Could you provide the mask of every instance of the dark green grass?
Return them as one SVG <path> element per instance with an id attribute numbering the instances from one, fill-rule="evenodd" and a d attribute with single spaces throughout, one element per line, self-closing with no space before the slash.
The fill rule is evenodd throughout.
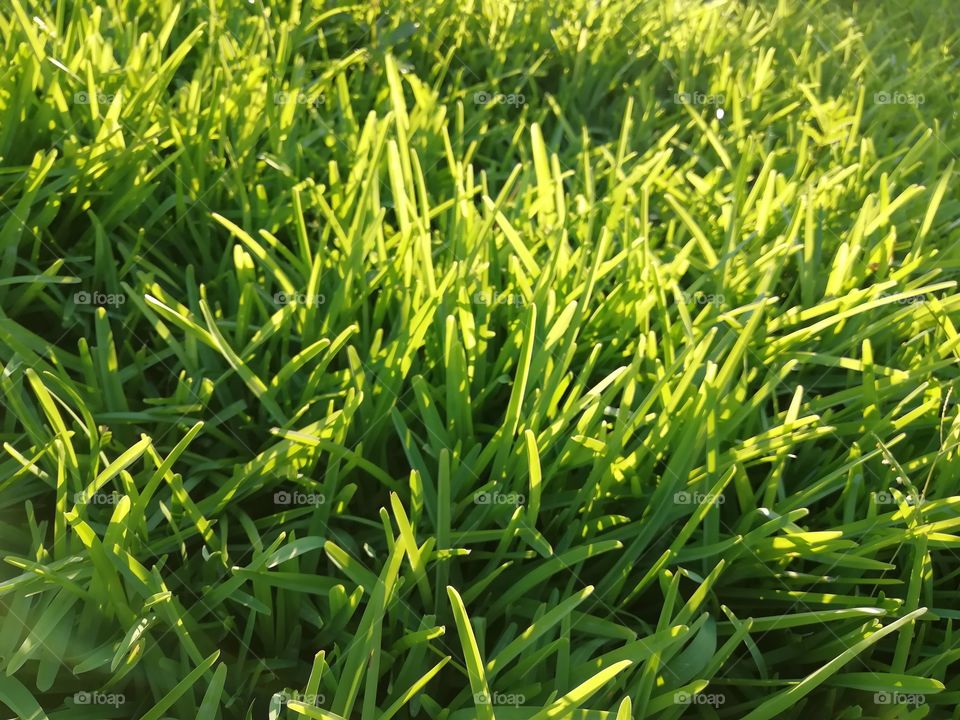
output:
<path id="1" fill-rule="evenodd" d="M 610 0 L 374 3 L 85 0 L 67 3 L 4 0 L 0 12 L 0 557 L 0 702 L 9 718 L 270 718 L 484 720 L 675 718 L 958 718 L 960 532 L 958 210 L 955 178 L 960 11 L 952 2 L 629 2 Z"/>

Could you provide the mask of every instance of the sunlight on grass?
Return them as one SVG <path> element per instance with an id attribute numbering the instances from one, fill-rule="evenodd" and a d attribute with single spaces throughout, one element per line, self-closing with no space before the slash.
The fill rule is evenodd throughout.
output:
<path id="1" fill-rule="evenodd" d="M 956 72 L 960 56 L 960 7 L 951 2 L 588 0 L 430 0 L 345 4 L 321 0 L 76 0 L 10 0 L 0 12 L 0 508 L 0 706 L 3 718 L 555 720 L 959 717 L 956 585 L 960 573 L 959 222 Z"/>

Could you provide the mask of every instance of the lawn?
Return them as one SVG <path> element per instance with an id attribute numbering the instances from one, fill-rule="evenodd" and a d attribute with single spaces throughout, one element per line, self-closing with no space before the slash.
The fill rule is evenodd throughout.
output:
<path id="1" fill-rule="evenodd" d="M 960 194 L 958 190 L 960 7 L 954 0 L 369 0 L 0 0 L 0 716 L 25 720 L 390 720 L 519 720 L 960 718 Z"/>

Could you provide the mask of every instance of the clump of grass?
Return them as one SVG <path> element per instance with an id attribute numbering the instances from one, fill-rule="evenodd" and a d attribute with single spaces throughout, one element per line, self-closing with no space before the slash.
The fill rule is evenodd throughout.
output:
<path id="1" fill-rule="evenodd" d="M 73 3 L 11 0 L 0 19 L 0 347 L 3 457 L 0 461 L 0 701 L 15 718 L 528 719 L 957 717 L 957 605 L 960 412 L 956 401 L 958 338 L 955 72 L 960 11 L 945 0 L 922 3 L 588 2 L 402 2 L 350 5 L 292 0 Z"/>

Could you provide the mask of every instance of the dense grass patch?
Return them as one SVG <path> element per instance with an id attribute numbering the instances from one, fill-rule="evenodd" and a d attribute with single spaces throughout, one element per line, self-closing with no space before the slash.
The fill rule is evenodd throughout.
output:
<path id="1" fill-rule="evenodd" d="M 501 720 L 669 718 L 959 718 L 960 408 L 958 404 L 960 204 L 955 178 L 960 8 L 950 0 L 767 2 L 428 0 L 344 5 L 318 0 L 75 0 L 5 0 L 0 13 L 0 557 L 0 704 L 15 718 L 263 718 Z"/>

